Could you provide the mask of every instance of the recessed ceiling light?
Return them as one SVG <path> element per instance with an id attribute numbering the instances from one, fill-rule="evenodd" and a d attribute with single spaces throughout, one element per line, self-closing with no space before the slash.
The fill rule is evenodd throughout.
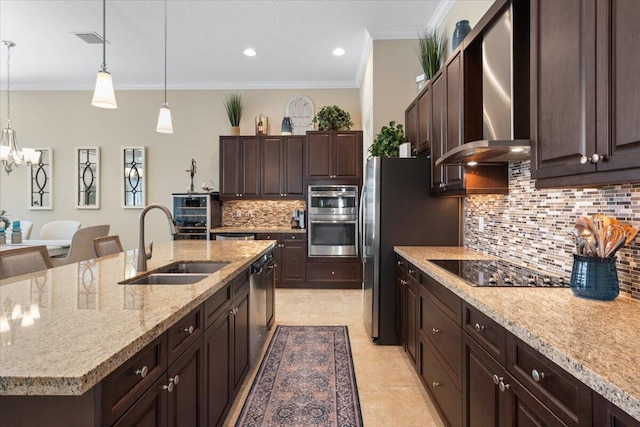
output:
<path id="1" fill-rule="evenodd" d="M 251 57 L 256 56 L 256 51 L 254 49 L 250 48 L 243 50 L 244 55 Z"/>
<path id="2" fill-rule="evenodd" d="M 333 55 L 337 56 L 341 56 L 345 54 L 345 50 L 342 48 L 335 48 L 337 49 L 333 50 Z"/>

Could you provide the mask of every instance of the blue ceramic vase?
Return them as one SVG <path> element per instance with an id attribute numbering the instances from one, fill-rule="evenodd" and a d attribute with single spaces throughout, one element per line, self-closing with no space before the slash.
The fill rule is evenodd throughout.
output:
<path id="1" fill-rule="evenodd" d="M 288 117 L 284 117 L 282 121 L 281 130 L 281 134 L 284 135 L 291 135 L 293 128 L 293 126 L 290 118 Z"/>
<path id="2" fill-rule="evenodd" d="M 455 50 L 457 47 L 471 30 L 471 27 L 468 20 L 462 20 L 457 22 L 453 33 L 452 40 L 452 50 Z"/>

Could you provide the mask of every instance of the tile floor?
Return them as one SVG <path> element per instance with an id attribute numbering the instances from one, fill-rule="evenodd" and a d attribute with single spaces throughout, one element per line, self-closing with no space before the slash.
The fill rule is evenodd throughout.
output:
<path id="1" fill-rule="evenodd" d="M 362 290 L 316 290 L 276 289 L 276 323 L 284 325 L 348 325 L 364 425 L 368 427 L 417 426 L 423 427 L 444 426 L 403 349 L 398 346 L 382 346 L 373 344 L 364 327 L 362 308 Z M 258 367 L 257 365 L 248 375 L 226 421 L 226 426 L 233 426 L 239 414 Z"/>

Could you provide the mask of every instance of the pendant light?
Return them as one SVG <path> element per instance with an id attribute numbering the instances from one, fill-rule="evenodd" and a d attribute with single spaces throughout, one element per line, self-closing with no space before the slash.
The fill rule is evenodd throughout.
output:
<path id="1" fill-rule="evenodd" d="M 95 89 L 92 101 L 92 105 L 100 108 L 111 109 L 116 109 L 117 105 L 114 93 L 112 78 L 111 74 L 107 71 L 106 66 L 106 0 L 103 0 L 103 60 L 100 71 L 97 74 Z"/>
<path id="2" fill-rule="evenodd" d="M 1 41 L 8 48 L 7 57 L 7 121 L 6 128 L 2 129 L 2 136 L 0 144 L 0 160 L 5 171 L 9 175 L 12 171 L 14 166 L 25 164 L 29 165 L 39 162 L 41 153 L 34 149 L 27 148 L 20 150 L 17 145 L 15 130 L 11 128 L 11 122 L 10 115 L 11 111 L 10 106 L 10 66 L 11 48 L 16 45 L 10 41 Z"/>
<path id="3" fill-rule="evenodd" d="M 164 102 L 160 109 L 156 130 L 158 133 L 171 134 L 173 133 L 171 111 L 168 105 L 167 98 L 167 0 L 165 0 L 164 5 Z"/>

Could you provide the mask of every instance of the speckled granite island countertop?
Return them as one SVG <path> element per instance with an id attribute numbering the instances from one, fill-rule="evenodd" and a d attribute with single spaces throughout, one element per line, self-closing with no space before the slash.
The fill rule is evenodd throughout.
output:
<path id="1" fill-rule="evenodd" d="M 396 252 L 459 296 L 477 308 L 581 381 L 638 420 L 640 415 L 640 302 L 621 295 L 612 302 L 593 301 L 575 297 L 570 289 L 520 288 L 499 288 L 473 287 L 445 270 L 426 260 L 431 259 L 496 259 L 472 250 L 454 247 L 394 247 Z"/>
<path id="2" fill-rule="evenodd" d="M 209 229 L 211 233 L 298 233 L 302 234 L 306 233 L 306 229 L 294 229 L 290 227 L 268 227 L 252 226 L 249 225 L 245 226 L 226 226 Z"/>
<path id="3" fill-rule="evenodd" d="M 275 241 L 221 241 L 181 240 L 155 245 L 152 259 L 148 260 L 148 272 L 176 261 L 230 261 L 228 265 L 198 283 L 186 285 L 121 285 L 117 282 L 139 275 L 135 269 L 135 250 L 94 260 L 86 261 L 0 281 L 0 295 L 2 322 L 0 337 L 0 395 L 80 395 L 87 391 L 132 356 L 234 278 L 275 245 Z M 24 313 L 23 319 L 11 320 L 13 310 Z"/>

